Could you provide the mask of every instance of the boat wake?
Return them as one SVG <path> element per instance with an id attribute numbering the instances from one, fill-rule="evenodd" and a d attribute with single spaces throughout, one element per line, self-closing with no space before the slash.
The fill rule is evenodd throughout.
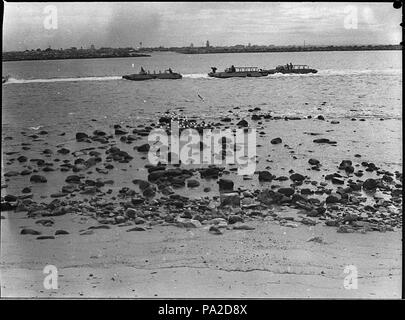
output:
<path id="1" fill-rule="evenodd" d="M 103 81 L 118 80 L 123 78 L 120 76 L 105 76 L 103 77 L 87 77 L 65 78 L 60 78 L 38 79 L 21 79 L 9 78 L 9 80 L 5 83 L 8 84 L 17 84 L 36 83 L 42 83 L 63 82 L 67 82 L 88 81 Z"/>
<path id="2" fill-rule="evenodd" d="M 373 70 L 365 69 L 367 70 L 335 70 L 331 69 L 329 70 L 319 70 L 318 73 L 302 74 L 284 74 L 278 73 L 267 76 L 267 78 L 282 77 L 303 77 L 336 76 L 344 76 L 346 75 L 351 76 L 360 75 L 358 76 L 371 74 L 380 75 L 402 75 L 402 69 L 395 69 Z M 62 78 L 34 79 L 18 79 L 10 77 L 7 82 L 2 85 L 15 84 L 43 83 L 66 82 L 94 81 L 111 81 L 122 80 L 122 76 L 103 76 L 99 77 L 84 77 Z M 183 74 L 183 78 L 188 79 L 208 79 L 212 80 L 217 78 L 210 77 L 206 74 L 197 73 L 195 74 Z"/>

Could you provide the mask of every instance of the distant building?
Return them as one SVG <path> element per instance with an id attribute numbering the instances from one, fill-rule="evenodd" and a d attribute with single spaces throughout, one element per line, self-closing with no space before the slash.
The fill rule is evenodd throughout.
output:
<path id="1" fill-rule="evenodd" d="M 95 50 L 95 46 L 93 44 L 90 46 L 90 50 L 94 51 Z"/>
<path id="2" fill-rule="evenodd" d="M 210 43 L 208 39 L 206 42 L 206 47 L 209 48 L 210 47 Z"/>
<path id="3" fill-rule="evenodd" d="M 190 48 L 193 48 L 194 46 L 194 44 L 192 42 L 190 45 Z"/>

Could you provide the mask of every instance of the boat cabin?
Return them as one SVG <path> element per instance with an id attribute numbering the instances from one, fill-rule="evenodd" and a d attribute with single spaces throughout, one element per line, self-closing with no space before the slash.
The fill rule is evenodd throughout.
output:
<path id="1" fill-rule="evenodd" d="M 261 70 L 257 67 L 235 67 L 235 71 L 234 71 L 230 68 L 225 69 L 225 72 L 254 72 L 258 72 Z"/>

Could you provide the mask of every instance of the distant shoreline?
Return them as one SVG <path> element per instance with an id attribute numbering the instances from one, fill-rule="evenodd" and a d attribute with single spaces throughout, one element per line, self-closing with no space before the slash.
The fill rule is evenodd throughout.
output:
<path id="1" fill-rule="evenodd" d="M 319 48 L 315 47 L 311 48 L 304 48 L 300 47 L 292 48 L 275 48 L 253 49 L 246 48 L 244 49 L 237 49 L 217 48 L 219 49 L 211 48 L 213 49 L 208 48 L 194 49 L 191 48 L 187 49 L 182 49 L 175 52 L 186 54 L 203 54 L 226 53 L 265 53 L 272 52 L 270 53 L 285 52 L 317 52 L 328 51 L 332 52 L 339 51 L 381 51 L 402 50 L 402 46 L 382 47 L 375 46 L 377 47 L 346 47 L 348 48 L 340 47 L 335 47 Z"/>
<path id="2" fill-rule="evenodd" d="M 301 48 L 303 47 L 295 48 L 267 48 L 264 50 L 247 49 L 243 50 L 239 50 L 214 48 L 210 49 L 204 48 L 191 48 L 183 49 L 185 48 L 170 50 L 156 50 L 144 51 L 149 53 L 170 52 L 182 54 L 211 54 L 234 53 L 274 53 L 297 52 L 321 52 L 352 51 L 401 51 L 403 46 L 381 47 L 376 46 L 377 47 L 365 47 L 353 48 L 355 47 L 345 48 L 340 47 L 332 48 Z M 146 53 L 132 56 L 110 56 L 76 57 L 75 56 L 69 57 L 41 57 L 35 58 L 3 57 L 2 62 L 23 61 L 35 61 L 58 60 L 68 60 L 72 59 L 76 60 L 81 59 L 124 58 L 152 57 L 151 55 Z"/>
<path id="3" fill-rule="evenodd" d="M 86 59 L 96 59 L 109 58 L 107 59 L 114 58 L 130 58 L 147 57 L 151 57 L 151 55 L 147 54 L 141 54 L 143 55 L 131 56 L 105 56 L 85 57 L 58 57 L 50 58 L 48 57 L 31 59 L 27 58 L 26 59 L 18 58 L 3 58 L 2 61 L 4 62 L 25 61 L 35 61 L 56 60 L 68 60 L 75 59 L 73 60 Z"/>

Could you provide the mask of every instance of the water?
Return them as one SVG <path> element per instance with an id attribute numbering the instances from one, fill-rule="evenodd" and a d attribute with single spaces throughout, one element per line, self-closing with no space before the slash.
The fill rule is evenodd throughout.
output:
<path id="1" fill-rule="evenodd" d="M 398 118 L 402 117 L 401 106 L 402 67 L 400 51 L 368 51 L 360 52 L 257 53 L 190 55 L 171 53 L 153 53 L 151 57 L 106 59 L 3 62 L 3 75 L 11 75 L 10 82 L 3 86 L 3 127 L 30 126 L 64 122 L 72 116 L 86 118 L 100 117 L 117 118 L 152 115 L 156 112 L 175 107 L 185 107 L 185 112 L 191 114 L 211 114 L 223 111 L 228 107 L 249 105 L 253 107 L 258 106 L 265 110 L 272 110 L 275 114 L 306 115 L 315 113 L 321 102 L 327 103 L 321 114 L 336 117 L 347 117 L 356 116 Z M 265 78 L 245 79 L 213 79 L 206 76 L 212 66 L 217 66 L 221 70 L 230 65 L 242 66 L 246 65 L 271 68 L 291 61 L 296 64 L 306 64 L 319 70 L 318 74 L 302 75 L 271 75 Z M 122 74 L 138 72 L 141 66 L 148 70 L 163 70 L 169 67 L 184 75 L 184 79 L 172 81 L 159 80 L 144 82 L 133 82 L 121 79 Z"/>

